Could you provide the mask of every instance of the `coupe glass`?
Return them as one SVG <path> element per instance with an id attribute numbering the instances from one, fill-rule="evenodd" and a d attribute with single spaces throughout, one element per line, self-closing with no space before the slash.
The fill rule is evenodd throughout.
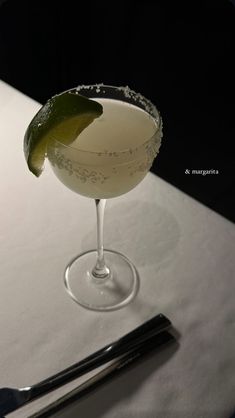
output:
<path id="1" fill-rule="evenodd" d="M 118 87 L 102 85 L 90 85 L 88 86 L 80 86 L 70 91 L 82 95 L 100 102 L 103 106 L 103 114 L 84 130 L 71 145 L 65 145 L 55 138 L 48 146 L 47 155 L 54 173 L 61 182 L 70 189 L 82 195 L 95 200 L 97 219 L 97 249 L 86 251 L 72 259 L 65 270 L 64 280 L 66 288 L 70 296 L 79 304 L 89 309 L 103 311 L 115 310 L 124 306 L 132 300 L 138 292 L 139 284 L 139 278 L 137 270 L 130 260 L 124 255 L 111 249 L 103 249 L 103 222 L 106 199 L 116 197 L 133 189 L 147 174 L 159 149 L 162 135 L 162 123 L 159 113 L 156 108 L 150 101 L 126 87 Z"/>

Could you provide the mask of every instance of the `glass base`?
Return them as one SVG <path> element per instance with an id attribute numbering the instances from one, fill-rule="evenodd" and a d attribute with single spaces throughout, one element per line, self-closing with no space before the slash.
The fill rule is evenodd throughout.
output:
<path id="1" fill-rule="evenodd" d="M 66 268 L 64 279 L 66 289 L 72 299 L 82 306 L 91 310 L 102 311 L 109 311 L 119 309 L 128 304 L 137 294 L 139 287 L 139 278 L 137 270 L 130 260 L 120 253 L 110 250 L 104 250 L 104 255 L 106 264 L 110 271 L 109 277 L 101 278 L 97 278 L 92 275 L 92 270 L 96 263 L 97 257 L 97 250 L 92 250 L 82 253 L 73 259 Z"/>

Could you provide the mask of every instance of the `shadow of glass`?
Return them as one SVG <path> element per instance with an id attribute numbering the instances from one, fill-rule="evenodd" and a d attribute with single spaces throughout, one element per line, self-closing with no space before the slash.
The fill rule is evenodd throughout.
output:
<path id="1" fill-rule="evenodd" d="M 113 249 L 121 252 L 135 262 L 139 266 L 154 264 L 159 266 L 164 262 L 173 256 L 173 252 L 177 245 L 180 237 L 180 231 L 178 223 L 176 219 L 172 213 L 164 208 L 152 202 L 150 203 L 145 201 L 135 200 L 137 201 L 112 203 L 111 208 L 107 203 L 104 222 L 104 247 Z M 96 247 L 95 212 L 94 215 L 94 222 L 91 229 L 84 238 L 82 242 L 82 249 L 84 250 Z"/>

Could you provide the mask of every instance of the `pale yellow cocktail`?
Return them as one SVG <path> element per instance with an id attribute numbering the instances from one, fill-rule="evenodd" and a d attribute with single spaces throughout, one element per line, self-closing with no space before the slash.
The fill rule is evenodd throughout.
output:
<path id="1" fill-rule="evenodd" d="M 95 98 L 103 106 L 103 114 L 85 129 L 67 148 L 56 140 L 51 142 L 48 148 L 48 156 L 57 177 L 70 189 L 85 196 L 98 199 L 115 197 L 127 192 L 137 185 L 144 177 L 151 167 L 153 160 L 159 149 L 161 140 L 162 132 L 155 119 L 145 111 L 137 106 L 123 101 L 103 98 Z"/>

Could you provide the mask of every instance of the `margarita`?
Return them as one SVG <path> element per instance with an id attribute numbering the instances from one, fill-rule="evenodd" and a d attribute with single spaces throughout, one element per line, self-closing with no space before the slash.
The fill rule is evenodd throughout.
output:
<path id="1" fill-rule="evenodd" d="M 151 166 L 154 158 L 158 151 L 160 146 L 162 132 L 155 119 L 148 113 L 142 109 L 132 104 L 119 100 L 103 98 L 95 98 L 103 106 L 103 112 L 101 116 L 93 121 L 69 146 L 64 145 L 56 140 L 50 141 L 48 148 L 48 158 L 52 165 L 54 172 L 61 182 L 74 191 L 85 196 L 98 199 L 105 198 L 111 198 L 125 193 L 132 189 L 144 178 Z"/>
<path id="2" fill-rule="evenodd" d="M 76 88 L 52 97 L 38 112 L 29 125 L 24 138 L 24 153 L 30 171 L 38 177 L 42 174 L 45 157 L 47 157 L 56 176 L 65 186 L 77 193 L 95 199 L 97 218 L 97 249 L 86 251 L 72 259 L 66 268 L 64 278 L 66 289 L 71 297 L 79 304 L 89 309 L 106 311 L 121 308 L 131 301 L 138 292 L 139 284 L 139 275 L 134 265 L 125 255 L 113 250 L 104 249 L 103 242 L 103 221 L 106 198 L 116 197 L 133 189 L 147 174 L 160 148 L 162 133 L 162 125 L 161 118 L 155 106 L 148 99 L 126 87 L 119 87 L 100 85 L 89 85 Z"/>

